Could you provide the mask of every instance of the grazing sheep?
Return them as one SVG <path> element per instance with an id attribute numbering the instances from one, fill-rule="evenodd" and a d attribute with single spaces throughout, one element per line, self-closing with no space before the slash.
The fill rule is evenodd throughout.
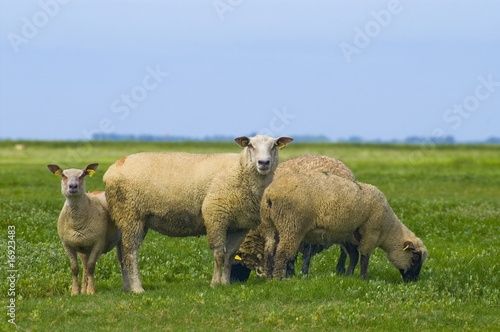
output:
<path id="1" fill-rule="evenodd" d="M 356 182 L 324 171 L 301 171 L 299 167 L 288 167 L 284 161 L 276 172 L 272 183 L 265 190 L 261 205 L 261 226 L 266 239 L 265 251 L 266 272 L 274 277 L 285 278 L 287 262 L 295 256 L 301 242 L 329 245 L 333 243 L 344 243 L 359 244 L 358 249 L 361 256 L 361 276 L 366 279 L 370 252 L 377 247 L 385 251 L 390 262 L 399 269 L 404 281 L 413 281 L 417 279 L 422 265 L 427 256 L 427 250 L 421 240 L 402 224 L 393 211 L 382 193 L 375 186 Z M 357 232 L 360 236 L 359 243 L 355 236 Z"/>
<path id="2" fill-rule="evenodd" d="M 264 260 L 264 248 L 265 240 L 262 233 L 264 229 L 260 226 L 253 230 L 248 233 L 237 253 L 241 259 L 233 264 L 234 276 L 235 281 L 243 281 L 245 277 L 248 278 L 245 270 L 240 267 L 241 265 L 255 271 L 258 276 L 264 276 L 268 274 L 265 267 Z M 314 155 L 306 155 L 294 158 L 278 165 L 277 172 L 282 168 L 286 168 L 290 171 L 297 172 L 320 172 L 324 174 L 334 174 L 352 181 L 356 181 L 353 173 L 345 164 L 338 160 L 330 157 Z M 344 243 L 341 246 L 341 254 L 337 266 L 337 272 L 343 274 L 352 274 L 359 258 L 356 244 Z M 330 246 L 326 246 L 302 242 L 298 250 L 302 253 L 302 275 L 308 275 L 309 268 L 311 257 Z M 296 257 L 287 264 L 287 276 L 295 274 L 294 262 Z M 350 260 L 348 270 L 345 269 L 346 255 L 349 255 Z"/>
<path id="3" fill-rule="evenodd" d="M 166 235 L 177 237 L 207 235 L 208 244 L 214 254 L 214 271 L 211 283 L 212 287 L 221 284 L 229 284 L 231 263 L 238 248 L 248 231 L 259 224 L 259 212 L 262 193 L 271 181 L 278 162 L 278 149 L 283 148 L 294 139 L 286 137 L 272 138 L 266 135 L 258 135 L 250 138 L 244 136 L 234 139 L 243 149 L 240 154 L 228 154 L 148 153 L 139 153 L 122 158 L 113 164 L 104 175 L 104 181 L 106 185 L 106 195 L 112 217 L 123 232 L 122 238 L 124 250 L 124 275 L 129 276 L 124 285 L 124 290 L 139 293 L 144 291 L 140 281 L 137 260 L 137 252 L 149 228 Z"/>
<path id="4" fill-rule="evenodd" d="M 120 241 L 120 232 L 109 216 L 104 192 L 100 191 L 88 193 L 85 192 L 85 175 L 92 176 L 99 164 L 90 164 L 82 170 L 76 169 L 63 170 L 58 165 L 48 164 L 48 168 L 54 174 L 62 177 L 61 186 L 62 194 L 67 198 L 58 219 L 57 229 L 64 248 L 70 260 L 73 278 L 71 295 L 76 295 L 80 293 L 78 278 L 79 271 L 77 257 L 77 253 L 81 260 L 83 265 L 82 285 L 81 290 L 82 294 L 95 294 L 94 277 L 95 266 L 100 255 L 109 251 Z M 121 262 L 121 253 L 118 245 L 117 256 Z"/>

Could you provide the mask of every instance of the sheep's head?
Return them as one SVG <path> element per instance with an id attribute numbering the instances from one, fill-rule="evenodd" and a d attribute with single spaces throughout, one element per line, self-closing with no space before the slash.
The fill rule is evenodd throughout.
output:
<path id="1" fill-rule="evenodd" d="M 388 255 L 389 260 L 398 268 L 405 282 L 417 281 L 423 262 L 426 260 L 428 252 L 422 241 L 418 237 L 410 241 L 408 240 L 403 243 L 402 247 L 397 249 L 393 253 Z"/>
<path id="2" fill-rule="evenodd" d="M 98 166 L 97 163 L 90 164 L 82 170 L 78 169 L 70 169 L 64 170 L 57 165 L 52 164 L 46 165 L 52 173 L 56 175 L 61 176 L 61 190 L 63 194 L 68 197 L 81 195 L 85 193 L 85 183 L 84 179 L 86 175 L 92 176 Z"/>
<path id="3" fill-rule="evenodd" d="M 294 140 L 289 137 L 272 138 L 272 137 L 265 135 L 256 135 L 256 136 L 249 138 L 245 136 L 239 137 L 235 139 L 236 143 L 245 149 L 247 162 L 254 166 L 258 172 L 263 175 L 266 175 L 275 170 L 278 162 L 278 154 L 277 150 L 283 148 L 288 144 Z"/>

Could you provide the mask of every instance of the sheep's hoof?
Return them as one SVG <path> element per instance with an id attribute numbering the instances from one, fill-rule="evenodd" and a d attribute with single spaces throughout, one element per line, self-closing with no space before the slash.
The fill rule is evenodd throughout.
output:
<path id="1" fill-rule="evenodd" d="M 127 291 L 135 294 L 140 294 L 145 292 L 143 288 L 141 287 L 135 287 L 129 290 L 125 290 Z"/>

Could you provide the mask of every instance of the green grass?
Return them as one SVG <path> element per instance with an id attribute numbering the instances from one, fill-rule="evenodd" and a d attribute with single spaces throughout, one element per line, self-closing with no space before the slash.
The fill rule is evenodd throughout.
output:
<path id="1" fill-rule="evenodd" d="M 45 168 L 47 163 L 56 163 L 63 167 L 82 167 L 91 162 L 100 162 L 97 174 L 87 180 L 87 190 L 103 189 L 102 176 L 109 165 L 124 155 L 140 151 L 184 151 L 202 153 L 239 151 L 235 143 L 121 143 L 25 142 L 26 150 L 18 151 L 13 147 L 17 142 L 0 142 L 0 214 L 2 257 L 0 292 L 4 301 L 0 331 L 14 330 L 6 315 L 9 286 L 7 275 L 8 225 L 16 227 L 16 322 L 20 331 L 149 331 L 153 330 L 222 331 L 300 331 L 311 330 L 360 331 L 400 330 L 417 331 L 456 330 L 487 331 L 500 330 L 500 146 L 430 146 L 315 144 L 293 144 L 282 151 L 281 160 L 308 153 L 334 156 L 344 161 L 354 172 L 360 181 L 374 184 L 383 191 L 400 219 L 423 240 L 429 251 L 428 261 L 424 264 L 419 282 L 403 284 L 399 272 L 388 262 L 382 250 L 376 250 L 370 262 L 368 283 L 360 279 L 358 269 L 353 277 L 338 276 L 333 273 L 339 251 L 335 247 L 313 257 L 309 279 L 298 276 L 281 282 L 262 280 L 252 275 L 248 283 L 213 289 L 209 286 L 213 263 L 205 238 L 169 238 L 150 231 L 140 250 L 139 264 L 145 293 L 140 295 L 124 293 L 114 251 L 101 257 L 96 270 L 96 296 L 70 297 L 70 265 L 57 236 L 56 220 L 64 199 L 60 192 L 60 181 Z"/>

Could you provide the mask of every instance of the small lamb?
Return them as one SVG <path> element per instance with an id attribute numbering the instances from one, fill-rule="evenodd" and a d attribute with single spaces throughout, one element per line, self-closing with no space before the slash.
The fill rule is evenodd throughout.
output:
<path id="1" fill-rule="evenodd" d="M 99 164 L 95 163 L 89 165 L 82 170 L 76 169 L 63 170 L 57 165 L 52 164 L 46 165 L 52 173 L 62 177 L 61 186 L 62 194 L 67 198 L 59 216 L 57 228 L 63 246 L 71 262 L 72 280 L 72 288 L 71 295 L 78 295 L 80 291 L 78 280 L 79 268 L 77 258 L 77 252 L 83 264 L 83 272 L 81 294 L 95 294 L 94 277 L 95 266 L 100 255 L 109 251 L 120 242 L 121 233 L 112 221 L 109 215 L 104 192 L 100 191 L 85 193 L 85 175 L 92 176 Z M 117 251 L 118 259 L 121 263 L 121 249 L 119 245 Z"/>

